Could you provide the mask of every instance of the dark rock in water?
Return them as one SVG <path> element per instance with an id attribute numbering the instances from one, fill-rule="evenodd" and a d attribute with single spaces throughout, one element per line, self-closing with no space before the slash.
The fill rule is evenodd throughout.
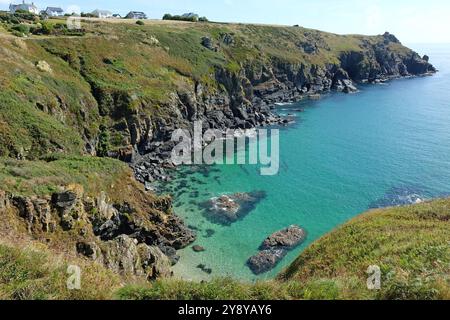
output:
<path id="1" fill-rule="evenodd" d="M 307 235 L 305 230 L 293 224 L 292 226 L 277 232 L 266 238 L 260 247 L 260 252 L 250 258 L 247 262 L 247 264 L 254 274 L 258 275 L 269 271 L 276 267 L 279 262 L 286 256 L 288 252 L 298 246 L 305 240 Z"/>
<path id="2" fill-rule="evenodd" d="M 262 191 L 257 192 L 243 193 L 238 193 L 230 195 L 223 195 L 219 197 L 215 197 L 201 204 L 200 207 L 204 209 L 204 214 L 206 218 L 212 222 L 228 226 L 242 218 L 255 209 L 256 205 L 263 199 L 266 197 L 266 193 Z"/>
<path id="3" fill-rule="evenodd" d="M 201 231 L 199 230 L 201 229 L 196 226 L 192 225 L 188 225 L 188 227 L 190 230 L 197 231 Z"/>
<path id="4" fill-rule="evenodd" d="M 196 267 L 199 269 L 208 274 L 211 274 L 212 273 L 212 269 L 207 267 L 205 266 L 207 265 L 201 264 L 200 264 Z"/>
<path id="5" fill-rule="evenodd" d="M 205 250 L 205 248 L 201 246 L 197 245 L 195 245 L 192 247 L 193 251 L 198 253 L 199 252 L 204 252 Z"/>
<path id="6" fill-rule="evenodd" d="M 247 264 L 254 274 L 258 275 L 269 271 L 273 269 L 287 254 L 287 250 L 281 249 L 271 249 L 267 250 L 263 250 L 248 260 Z"/>
<path id="7" fill-rule="evenodd" d="M 373 202 L 369 206 L 370 210 L 371 209 L 400 206 L 422 203 L 427 199 L 426 192 L 423 188 L 415 186 L 408 186 L 404 187 L 395 187 L 391 189 L 386 193 L 384 197 Z"/>
<path id="8" fill-rule="evenodd" d="M 304 241 L 306 238 L 306 234 L 305 230 L 296 225 L 292 225 L 292 226 L 280 231 L 273 234 L 266 239 L 261 246 L 261 250 L 267 250 L 273 248 L 283 248 L 289 250 L 294 248 Z"/>
<path id="9" fill-rule="evenodd" d="M 215 230 L 211 229 L 208 229 L 204 231 L 206 232 L 205 236 L 206 238 L 210 238 L 211 237 L 215 234 Z"/>

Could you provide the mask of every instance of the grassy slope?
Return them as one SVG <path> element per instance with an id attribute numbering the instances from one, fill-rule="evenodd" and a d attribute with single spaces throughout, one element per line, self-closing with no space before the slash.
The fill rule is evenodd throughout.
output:
<path id="1" fill-rule="evenodd" d="M 408 207 L 382 209 L 363 214 L 317 241 L 302 253 L 297 260 L 280 275 L 276 282 L 269 282 L 247 285 L 236 283 L 231 280 L 219 280 L 204 284 L 198 284 L 169 281 L 159 282 L 146 288 L 127 287 L 120 290 L 120 296 L 137 299 L 153 299 L 157 298 L 176 299 L 212 299 L 216 298 L 229 299 L 257 299 L 261 298 L 282 299 L 450 299 L 449 275 L 450 271 L 450 248 L 449 244 L 450 234 L 449 222 L 450 216 L 450 198 Z M 366 284 L 368 276 L 365 271 L 372 265 L 379 265 L 382 271 L 382 286 L 380 291 L 369 291 Z"/>
<path id="2" fill-rule="evenodd" d="M 85 148 L 81 136 L 96 137 L 102 124 L 108 127 L 123 120 L 123 115 L 133 114 L 138 108 L 140 113 L 164 117 L 168 116 L 164 106 L 170 99 L 172 93 L 192 90 L 194 81 L 201 81 L 206 91 L 222 90 L 213 79 L 214 67 L 225 68 L 232 72 L 239 72 L 244 65 L 258 66 L 274 59 L 284 62 L 303 64 L 307 66 L 335 63 L 342 52 L 363 50 L 360 46 L 363 41 L 376 42 L 382 41 L 382 37 L 343 36 L 297 27 L 207 23 L 149 22 L 143 26 L 126 23 L 82 22 L 87 34 L 82 37 L 54 36 L 32 36 L 25 38 L 2 37 L 0 53 L 0 155 L 35 159 L 48 152 L 62 152 L 68 154 L 81 154 Z M 119 95 L 126 101 L 120 106 L 121 110 L 110 110 L 110 116 L 102 117 L 99 113 L 115 105 L 108 99 L 99 107 L 92 93 L 95 88 L 104 97 Z M 201 46 L 201 39 L 207 35 L 216 43 L 221 43 L 221 48 L 216 53 Z M 305 42 L 317 44 L 321 49 L 315 54 L 305 54 L 300 45 Z M 112 132 L 111 139 L 112 148 L 120 148 L 128 144 Z M 35 67 L 38 61 L 47 61 L 53 72 L 41 72 Z M 224 34 L 233 35 L 234 45 L 224 45 L 221 40 Z M 400 46 L 397 50 L 408 50 Z M 49 20 L 54 23 L 63 21 Z"/>
<path id="3" fill-rule="evenodd" d="M 120 287 L 121 283 L 121 279 L 113 273 L 97 265 L 89 264 L 84 261 L 75 259 L 68 260 L 55 254 L 39 244 L 29 243 L 25 246 L 0 243 L 0 299 L 25 300 L 97 300 L 110 299 L 114 298 L 114 291 Z M 68 276 L 67 269 L 69 265 L 76 265 L 80 267 L 82 271 L 81 276 L 81 290 L 68 290 L 66 284 Z"/>
<path id="4" fill-rule="evenodd" d="M 105 271 L 95 266 L 83 264 L 87 271 L 86 277 L 94 276 L 90 272 L 100 272 L 95 284 L 98 288 L 88 286 L 79 292 L 68 292 L 62 285 L 65 274 L 65 264 L 42 246 L 35 248 L 36 253 L 32 253 L 26 248 L 8 245 L 0 245 L 0 297 L 15 298 L 106 298 L 129 299 L 239 299 L 251 300 L 272 299 L 450 299 L 450 289 L 448 276 L 450 272 L 449 222 L 450 216 L 450 198 L 408 207 L 383 209 L 370 212 L 356 218 L 317 241 L 302 253 L 296 261 L 280 275 L 277 280 L 249 284 L 237 282 L 232 279 L 217 279 L 207 283 L 196 283 L 173 280 L 161 280 L 151 284 L 135 284 L 121 285 L 116 278 L 104 277 Z M 382 289 L 378 291 L 368 291 L 366 285 L 366 269 L 372 265 L 379 265 L 382 271 Z"/>

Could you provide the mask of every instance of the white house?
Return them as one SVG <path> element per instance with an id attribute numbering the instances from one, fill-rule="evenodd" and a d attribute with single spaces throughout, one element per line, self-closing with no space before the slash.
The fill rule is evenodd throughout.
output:
<path id="1" fill-rule="evenodd" d="M 34 3 L 29 4 L 25 3 L 25 0 L 23 0 L 22 4 L 10 4 L 9 9 L 11 14 L 13 14 L 17 11 L 24 11 L 38 15 L 39 14 L 39 10 L 38 9 L 34 4 Z"/>
<path id="2" fill-rule="evenodd" d="M 104 19 L 105 18 L 113 18 L 113 16 L 112 12 L 105 10 L 101 10 L 97 9 L 92 12 L 92 15 L 95 17 Z"/>
<path id="3" fill-rule="evenodd" d="M 55 17 L 62 16 L 64 15 L 64 11 L 60 8 L 56 7 L 47 7 L 45 11 L 44 11 L 47 16 L 51 17 Z"/>

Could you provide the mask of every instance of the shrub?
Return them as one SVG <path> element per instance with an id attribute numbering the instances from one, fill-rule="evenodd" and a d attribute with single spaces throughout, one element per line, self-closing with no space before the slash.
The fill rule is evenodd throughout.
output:
<path id="1" fill-rule="evenodd" d="M 142 21 L 140 20 L 139 20 L 137 21 L 136 22 L 137 25 L 141 25 L 141 26 L 146 24 Z"/>
<path id="2" fill-rule="evenodd" d="M 19 33 L 27 35 L 30 33 L 30 26 L 23 24 L 17 24 L 19 25 L 14 25 L 11 29 L 18 32 Z"/>
<path id="3" fill-rule="evenodd" d="M 52 34 L 54 27 L 51 23 L 47 22 L 43 22 L 42 25 L 41 31 L 43 35 L 44 34 L 48 35 Z"/>

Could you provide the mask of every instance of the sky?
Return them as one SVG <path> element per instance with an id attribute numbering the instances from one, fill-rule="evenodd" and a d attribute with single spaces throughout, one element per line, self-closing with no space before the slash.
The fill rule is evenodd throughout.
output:
<path id="1" fill-rule="evenodd" d="M 317 29 L 342 34 L 381 34 L 388 31 L 394 34 L 404 43 L 450 43 L 450 1 L 446 0 L 302 0 L 152 0 L 108 0 L 28 0 L 35 2 L 38 7 L 43 9 L 47 6 L 59 6 L 66 10 L 72 6 L 77 6 L 84 12 L 89 12 L 95 9 L 104 9 L 116 13 L 125 14 L 129 11 L 144 11 L 152 19 L 160 19 L 165 13 L 180 14 L 187 12 L 195 12 L 214 21 L 292 25 L 298 24 L 304 27 Z M 0 0 L 0 9 L 6 10 L 11 0 L 7 0 Z M 22 0 L 12 0 L 14 3 Z"/>

